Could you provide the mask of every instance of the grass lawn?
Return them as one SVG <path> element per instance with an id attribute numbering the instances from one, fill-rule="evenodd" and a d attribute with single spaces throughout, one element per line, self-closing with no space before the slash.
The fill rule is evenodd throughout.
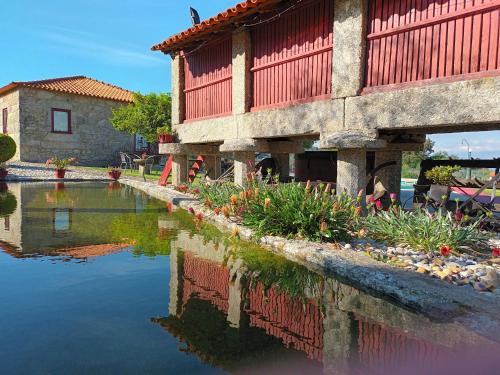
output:
<path id="1" fill-rule="evenodd" d="M 157 170 L 153 170 L 150 175 L 145 175 L 146 179 L 148 180 L 155 181 L 159 180 L 161 175 L 162 171 Z M 100 167 L 78 167 L 78 169 L 100 172 L 104 174 L 107 174 L 108 168 Z M 127 176 L 136 177 L 142 177 L 138 170 L 130 170 L 126 169 L 128 170 L 122 170 L 122 176 L 127 177 Z"/>

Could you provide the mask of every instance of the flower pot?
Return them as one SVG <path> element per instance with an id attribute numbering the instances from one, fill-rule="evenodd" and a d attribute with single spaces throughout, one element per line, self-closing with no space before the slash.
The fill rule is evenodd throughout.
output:
<path id="1" fill-rule="evenodd" d="M 57 169 L 56 168 L 55 173 L 56 178 L 63 179 L 65 176 L 66 170 L 64 169 Z"/>
<path id="2" fill-rule="evenodd" d="M 159 142 L 160 144 L 173 143 L 173 135 L 171 134 L 160 134 L 159 137 Z"/>
<path id="3" fill-rule="evenodd" d="M 0 169 L 0 180 L 3 180 L 8 174 L 8 173 L 7 169 L 1 168 Z"/>
<path id="4" fill-rule="evenodd" d="M 108 176 L 113 180 L 115 181 L 119 179 L 121 175 L 122 172 L 118 170 L 108 171 Z"/>

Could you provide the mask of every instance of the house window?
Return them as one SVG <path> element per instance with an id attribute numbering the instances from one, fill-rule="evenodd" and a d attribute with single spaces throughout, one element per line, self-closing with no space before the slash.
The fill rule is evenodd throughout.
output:
<path id="1" fill-rule="evenodd" d="M 8 112 L 7 108 L 4 108 L 2 111 L 2 130 L 3 134 L 7 134 L 8 130 Z"/>
<path id="2" fill-rule="evenodd" d="M 148 149 L 148 143 L 144 137 L 140 135 L 136 135 L 135 138 L 135 151 L 138 152 L 143 151 L 147 151 Z"/>
<path id="3" fill-rule="evenodd" d="M 69 110 L 60 109 L 52 108 L 51 112 L 52 126 L 52 132 L 57 133 L 71 133 L 71 111 Z"/>

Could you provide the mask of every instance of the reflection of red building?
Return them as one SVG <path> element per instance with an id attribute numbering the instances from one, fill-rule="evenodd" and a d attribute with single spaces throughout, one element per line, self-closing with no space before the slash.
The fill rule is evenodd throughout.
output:
<path id="1" fill-rule="evenodd" d="M 195 257 L 186 251 L 184 258 L 183 296 L 183 306 L 188 302 L 191 294 L 197 294 L 199 298 L 204 300 L 209 301 L 221 311 L 227 313 L 229 306 L 228 302 L 229 296 L 229 270 L 216 262 Z"/>
<path id="2" fill-rule="evenodd" d="M 302 301 L 301 299 L 293 299 L 285 293 L 280 293 L 275 286 L 266 291 L 261 283 L 258 283 L 255 288 L 250 289 L 248 297 L 249 301 L 248 307 L 245 310 L 250 317 L 250 325 L 265 329 L 267 334 L 280 338 L 287 347 L 292 347 L 298 350 L 305 352 L 310 359 L 322 360 L 323 338 L 323 318 L 317 301 L 313 300 Z"/>
<path id="3" fill-rule="evenodd" d="M 402 364 L 420 363 L 424 362 L 429 364 L 438 362 L 441 357 L 442 359 L 444 354 L 450 353 L 450 349 L 419 339 L 410 337 L 406 334 L 378 324 L 364 320 L 358 320 L 358 328 L 359 330 L 358 343 L 359 356 L 360 364 L 368 368 L 385 367 L 385 368 L 395 366 Z"/>

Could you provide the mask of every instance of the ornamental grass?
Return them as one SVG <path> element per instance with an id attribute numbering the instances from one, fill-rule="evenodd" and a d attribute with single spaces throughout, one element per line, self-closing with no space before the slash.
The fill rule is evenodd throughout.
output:
<path id="1" fill-rule="evenodd" d="M 439 211 L 431 213 L 424 210 L 406 211 L 398 207 L 394 207 L 387 211 L 380 211 L 367 216 L 363 221 L 369 237 L 387 242 L 391 244 L 402 244 L 407 245 L 416 250 L 427 252 L 438 252 L 444 247 L 449 248 L 451 252 L 458 253 L 463 251 L 465 247 L 477 249 L 486 249 L 488 237 L 479 230 L 480 221 L 472 222 L 458 221 L 456 215 Z"/>

